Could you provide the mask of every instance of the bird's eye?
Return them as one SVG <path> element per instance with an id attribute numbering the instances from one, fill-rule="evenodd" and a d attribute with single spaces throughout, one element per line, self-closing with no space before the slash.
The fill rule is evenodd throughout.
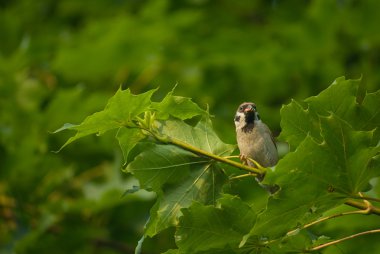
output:
<path id="1" fill-rule="evenodd" d="M 240 106 L 239 109 L 239 111 L 242 111 L 243 110 L 243 106 Z"/>

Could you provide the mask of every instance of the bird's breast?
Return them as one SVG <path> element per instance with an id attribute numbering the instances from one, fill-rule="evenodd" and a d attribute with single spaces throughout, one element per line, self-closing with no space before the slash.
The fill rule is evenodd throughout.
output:
<path id="1" fill-rule="evenodd" d="M 263 166 L 265 167 L 272 166 L 276 164 L 278 160 L 278 156 L 276 147 L 271 136 L 271 134 L 268 128 L 262 121 L 255 123 L 255 127 L 249 131 L 245 131 L 237 128 L 237 141 L 240 152 L 240 154 L 244 155 L 255 160 Z"/>

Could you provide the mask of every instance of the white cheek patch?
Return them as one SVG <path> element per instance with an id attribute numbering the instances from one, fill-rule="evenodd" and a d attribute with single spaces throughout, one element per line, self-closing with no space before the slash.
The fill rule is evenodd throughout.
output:
<path id="1" fill-rule="evenodd" d="M 235 124 L 236 128 L 241 128 L 245 126 L 245 115 L 243 113 L 239 112 L 237 112 L 235 116 Z"/>

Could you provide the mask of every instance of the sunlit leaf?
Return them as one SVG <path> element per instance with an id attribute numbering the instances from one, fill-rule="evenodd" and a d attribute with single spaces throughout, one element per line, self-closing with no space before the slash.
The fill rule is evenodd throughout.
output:
<path id="1" fill-rule="evenodd" d="M 152 95 L 156 90 L 151 90 L 145 93 L 137 95 L 133 95 L 129 90 L 124 90 L 119 89 L 115 95 L 109 100 L 104 110 L 95 113 L 87 117 L 81 124 L 77 125 L 66 124 L 61 128 L 56 131 L 56 132 L 68 129 L 77 131 L 76 135 L 70 138 L 61 148 L 61 149 L 76 140 L 87 135 L 96 134 L 100 135 L 109 130 L 122 127 L 129 124 L 132 119 L 150 108 L 150 99 Z"/>
<path id="2" fill-rule="evenodd" d="M 202 109 L 189 98 L 185 97 L 178 96 L 174 96 L 173 93 L 175 91 L 170 91 L 166 96 L 161 102 L 156 102 L 152 103 L 152 107 L 158 111 L 158 117 L 161 119 L 167 119 L 170 115 L 179 119 L 183 120 L 191 118 L 197 115 L 207 115 L 208 113 Z"/>
<path id="3" fill-rule="evenodd" d="M 222 156 L 227 156 L 235 149 L 235 145 L 226 144 L 222 142 L 213 129 L 211 121 L 209 118 L 204 118 L 194 127 L 193 127 L 181 121 L 165 121 L 162 127 L 162 132 L 170 137 L 175 138 L 193 146 L 197 147 L 203 150 Z"/>

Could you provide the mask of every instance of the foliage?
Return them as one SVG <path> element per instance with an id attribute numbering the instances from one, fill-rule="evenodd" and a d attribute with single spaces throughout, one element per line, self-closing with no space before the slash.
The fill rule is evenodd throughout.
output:
<path id="1" fill-rule="evenodd" d="M 139 181 L 141 188 L 155 192 L 158 196 L 156 202 L 151 209 L 150 218 L 145 228 L 144 236 L 153 237 L 169 227 L 176 227 L 175 238 L 179 253 L 252 252 L 259 253 L 263 252 L 280 253 L 288 251 L 308 251 L 322 243 L 323 235 L 305 236 L 303 230 L 309 224 L 322 218 L 325 213 L 342 205 L 350 199 L 360 198 L 361 193 L 369 190 L 369 180 L 380 176 L 380 151 L 378 129 L 380 117 L 379 111 L 380 91 L 365 95 L 362 101 L 358 102 L 357 94 L 360 81 L 338 78 L 331 86 L 319 94 L 304 101 L 305 107 L 294 101 L 283 107 L 281 125 L 283 130 L 281 137 L 290 143 L 293 151 L 288 154 L 279 162 L 274 171 L 268 171 L 264 184 L 278 185 L 281 189 L 273 195 L 266 194 L 268 199 L 267 203 L 259 213 L 252 208 L 256 203 L 254 199 L 244 203 L 241 197 L 228 194 L 231 190 L 223 187 L 229 184 L 227 172 L 224 165 L 200 151 L 209 152 L 221 157 L 230 155 L 235 147 L 223 143 L 214 133 L 207 111 L 203 111 L 188 99 L 176 96 L 171 92 L 160 102 L 151 102 L 149 99 L 156 90 L 152 90 L 141 95 L 132 95 L 129 90 L 119 91 L 109 101 L 105 109 L 88 117 L 79 125 L 66 125 L 58 131 L 66 129 L 77 131 L 75 136 L 69 139 L 65 145 L 80 137 L 95 133 L 102 134 L 107 129 L 118 128 L 123 134 L 122 139 L 129 143 L 120 142 L 126 162 L 125 172 L 133 174 Z M 199 115 L 200 117 L 195 126 L 187 124 L 184 120 Z M 367 201 L 368 213 L 380 213 L 372 208 Z M 340 237 L 332 235 L 331 239 Z"/>
<path id="2" fill-rule="evenodd" d="M 236 143 L 232 118 L 236 107 L 243 101 L 254 101 L 258 106 L 262 119 L 277 136 L 281 133 L 280 120 L 286 125 L 280 114 L 281 105 L 288 104 L 293 112 L 298 114 L 299 126 L 312 125 L 310 135 L 320 143 L 322 138 L 317 117 L 296 108 L 321 107 L 313 102 L 301 102 L 303 98 L 318 94 L 337 76 L 362 77 L 357 96 L 325 101 L 355 105 L 346 115 L 334 115 L 352 126 L 345 131 L 371 131 L 380 125 L 370 119 L 378 107 L 377 93 L 365 94 L 365 88 L 373 92 L 380 88 L 379 57 L 380 39 L 378 31 L 380 2 L 375 0 L 303 1 L 153 0 L 91 0 L 76 1 L 70 0 L 1 0 L 0 8 L 0 253 L 131 253 L 140 239 L 151 208 L 156 201 L 152 187 L 166 191 L 159 194 L 161 205 L 165 205 L 164 195 L 178 187 L 179 178 L 188 177 L 192 169 L 201 168 L 202 163 L 189 166 L 188 170 L 161 185 L 145 186 L 149 191 L 139 190 L 139 182 L 135 177 L 120 170 L 124 163 L 138 165 L 134 160 L 141 151 L 154 152 L 162 148 L 149 145 L 145 134 L 134 128 L 120 128 L 112 119 L 105 119 L 101 136 L 87 135 L 54 154 L 70 137 L 70 133 L 51 134 L 65 122 L 79 123 L 88 116 L 103 109 L 107 100 L 119 89 L 122 94 L 128 87 L 132 94 L 142 94 L 159 86 L 149 99 L 150 110 L 156 111 L 155 117 L 172 126 L 182 124 L 182 116 L 191 127 L 187 131 L 201 133 L 203 127 L 220 137 L 222 146 Z M 229 219 L 228 193 L 234 197 L 234 202 L 248 204 L 258 216 L 266 206 L 268 195 L 251 177 L 232 182 L 224 176 L 240 174 L 235 166 L 218 163 L 212 165 L 218 180 L 227 182 L 220 188 L 223 194 L 213 203 L 199 204 L 207 211 Z M 378 223 L 377 216 L 345 216 L 312 227 L 315 235 L 342 236 L 374 228 Z M 338 248 L 325 248 L 323 253 L 378 253 L 380 248 L 375 233 L 338 244 Z M 143 253 L 161 253 L 169 249 L 176 253 L 177 245 L 187 248 L 187 243 L 174 242 L 176 227 L 169 227 L 152 238 L 144 237 Z M 304 137 L 291 129 L 281 137 L 292 144 L 291 151 L 296 152 L 298 146 L 316 144 L 302 144 Z M 176 83 L 175 94 L 193 98 L 200 108 L 182 96 L 182 107 L 172 107 L 176 102 L 171 91 Z M 302 237 L 310 238 L 310 231 L 302 230 L 303 236 L 284 239 L 295 244 L 304 242 Z M 380 188 L 377 178 L 370 181 L 373 187 L 368 195 L 379 196 Z M 260 242 L 251 231 L 244 247 Z M 349 208 L 340 205 L 327 214 L 346 212 Z M 287 152 L 286 144 L 278 142 L 281 157 Z M 196 159 L 180 149 L 184 161 Z M 327 117 L 322 126 L 330 126 L 329 114 L 315 110 Z M 145 173 L 128 167 L 142 178 L 148 179 Z M 268 173 L 267 181 L 282 181 Z M 206 118 L 212 113 L 213 130 Z M 221 225 L 214 226 L 224 232 L 230 232 Z M 365 145 L 365 135 L 361 133 L 360 140 Z M 297 99 L 297 105 L 290 103 L 290 98 Z M 234 228 L 231 234 L 244 233 Z M 350 117 L 361 120 L 352 124 Z M 373 141 L 379 135 L 375 130 Z M 356 181 L 356 187 L 365 185 Z M 218 172 L 222 164 L 224 173 Z M 190 217 L 182 223 L 190 223 Z M 340 186 L 346 190 L 351 186 Z"/>

